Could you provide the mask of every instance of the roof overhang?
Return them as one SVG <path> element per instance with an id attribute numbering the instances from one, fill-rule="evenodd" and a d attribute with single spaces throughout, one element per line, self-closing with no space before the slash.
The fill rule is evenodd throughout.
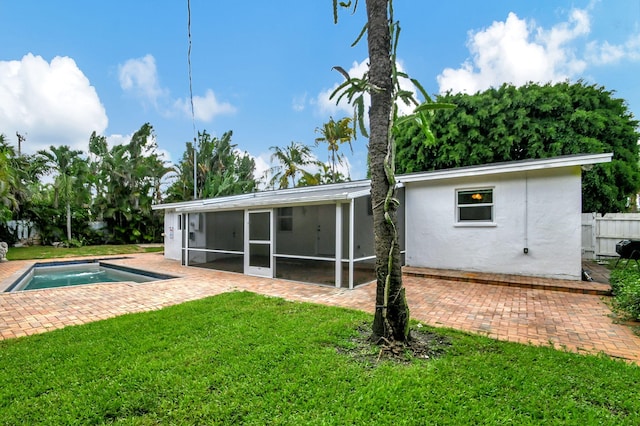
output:
<path id="1" fill-rule="evenodd" d="M 162 204 L 151 206 L 155 210 L 172 210 L 178 212 L 199 212 L 233 210 L 252 208 L 280 207 L 300 205 L 322 204 L 338 202 L 344 202 L 370 194 L 370 179 L 343 183 L 275 190 L 183 202 Z M 530 171 L 565 167 L 586 166 L 602 163 L 610 162 L 612 158 L 612 152 L 602 154 L 588 154 L 572 155 L 542 159 L 516 161 L 425 172 L 402 175 L 396 176 L 399 188 L 406 183 L 433 181 L 486 175 L 490 175 Z"/>
<path id="2" fill-rule="evenodd" d="M 230 196 L 184 202 L 163 204 L 153 206 L 153 210 L 173 210 L 179 212 L 198 212 L 232 210 L 248 208 L 273 207 L 280 207 L 298 205 L 322 204 L 342 201 L 347 202 L 352 199 L 370 195 L 370 180 L 361 180 L 351 182 L 277 190 L 259 192 Z"/>
<path id="3" fill-rule="evenodd" d="M 565 167 L 584 166 L 610 162 L 613 155 L 612 153 L 605 153 L 601 154 L 588 154 L 572 155 L 542 159 L 516 161 L 477 166 L 463 167 L 459 168 L 415 173 L 397 176 L 398 181 L 404 183 L 429 181 L 498 174 L 530 171 Z"/>

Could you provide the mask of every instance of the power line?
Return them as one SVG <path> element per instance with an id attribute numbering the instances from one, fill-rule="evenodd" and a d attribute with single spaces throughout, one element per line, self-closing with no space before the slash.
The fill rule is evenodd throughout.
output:
<path id="1" fill-rule="evenodd" d="M 193 97 L 192 72 L 191 59 L 192 42 L 191 35 L 191 15 L 190 0 L 187 0 L 188 16 L 188 74 L 189 82 L 190 102 L 192 119 L 193 133 L 193 166 L 194 194 L 193 198 L 197 200 L 197 135 L 196 130 Z"/>

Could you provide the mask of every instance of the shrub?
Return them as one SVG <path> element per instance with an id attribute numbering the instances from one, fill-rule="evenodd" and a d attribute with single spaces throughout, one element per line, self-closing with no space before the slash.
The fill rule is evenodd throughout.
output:
<path id="1" fill-rule="evenodd" d="M 640 270 L 637 264 L 629 264 L 627 268 L 623 269 L 614 269 L 611 273 L 610 281 L 612 289 L 613 299 L 615 307 L 626 313 L 636 320 L 640 320 Z"/>

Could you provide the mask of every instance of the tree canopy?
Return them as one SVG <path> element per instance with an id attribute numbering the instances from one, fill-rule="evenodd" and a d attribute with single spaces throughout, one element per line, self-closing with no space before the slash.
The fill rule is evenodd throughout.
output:
<path id="1" fill-rule="evenodd" d="M 8 145 L 4 136 L 0 134 L 0 239 L 12 243 L 19 239 L 15 228 L 9 226 L 8 221 L 12 219 L 22 220 L 25 227 L 36 228 L 42 243 L 63 242 L 70 245 L 105 243 L 135 243 L 160 241 L 163 228 L 161 212 L 153 212 L 150 205 L 161 201 L 161 181 L 169 170 L 158 151 L 152 126 L 146 122 L 132 137 L 129 143 L 108 147 L 106 137 L 94 133 L 90 136 L 88 155 L 67 145 L 52 146 L 33 155 L 22 154 Z M 92 222 L 101 222 L 106 226 L 99 230 L 93 229 Z M 39 179 L 48 174 L 50 182 Z"/>
<path id="2" fill-rule="evenodd" d="M 431 128 L 436 141 L 428 141 L 417 125 L 410 122 L 400 127 L 396 135 L 397 148 L 396 165 L 398 174 L 517 160 L 545 158 L 563 155 L 574 154 L 613 152 L 612 163 L 598 165 L 583 174 L 583 212 L 623 212 L 627 207 L 629 197 L 634 196 L 640 186 L 640 175 L 638 163 L 638 123 L 629 111 L 625 101 L 614 97 L 614 93 L 599 85 L 588 85 L 580 81 L 576 83 L 562 83 L 541 85 L 532 83 L 519 87 L 507 84 L 472 95 L 447 93 L 438 97 L 438 102 L 454 103 L 457 108 L 439 112 L 431 117 Z"/>
<path id="3" fill-rule="evenodd" d="M 248 153 L 241 153 L 231 141 L 232 131 L 225 132 L 221 138 L 213 137 L 205 130 L 198 133 L 198 142 L 196 158 L 197 164 L 196 176 L 197 180 L 197 198 L 207 198 L 253 192 L 257 187 L 257 181 L 254 176 L 255 168 L 255 162 Z M 168 188 L 165 202 L 184 201 L 193 199 L 193 177 L 194 145 L 190 142 L 186 142 L 186 149 L 180 162 L 175 168 L 178 175 L 173 184 Z"/>
<path id="4" fill-rule="evenodd" d="M 321 127 L 316 129 L 316 133 L 321 134 L 315 140 L 317 146 L 321 143 L 326 143 L 329 153 L 329 165 L 331 176 L 330 183 L 335 183 L 340 181 L 338 166 L 344 164 L 345 159 L 344 154 L 339 152 L 340 144 L 348 143 L 352 152 L 351 141 L 355 134 L 354 130 L 350 126 L 352 118 L 346 117 L 336 121 L 330 116 L 330 120 Z"/>

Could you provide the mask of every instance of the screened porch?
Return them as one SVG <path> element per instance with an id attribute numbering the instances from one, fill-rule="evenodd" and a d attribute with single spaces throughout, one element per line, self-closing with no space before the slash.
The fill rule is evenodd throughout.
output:
<path id="1" fill-rule="evenodd" d="M 180 220 L 182 231 L 182 262 L 186 265 L 260 276 L 271 277 L 345 288 L 351 288 L 375 280 L 374 264 L 373 221 L 369 195 L 356 194 L 350 198 L 322 202 L 258 206 L 233 209 L 190 212 L 181 213 Z M 400 246 L 404 253 L 404 191 L 401 187 L 398 194 L 402 204 L 398 214 Z"/>

